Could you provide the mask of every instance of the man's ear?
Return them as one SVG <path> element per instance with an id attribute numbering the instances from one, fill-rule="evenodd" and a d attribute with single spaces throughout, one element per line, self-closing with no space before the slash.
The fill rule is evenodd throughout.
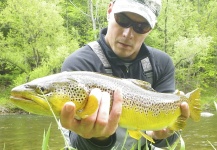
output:
<path id="1" fill-rule="evenodd" d="M 109 20 L 111 12 L 112 12 L 113 4 L 115 3 L 111 2 L 110 1 L 107 11 L 107 20 Z"/>

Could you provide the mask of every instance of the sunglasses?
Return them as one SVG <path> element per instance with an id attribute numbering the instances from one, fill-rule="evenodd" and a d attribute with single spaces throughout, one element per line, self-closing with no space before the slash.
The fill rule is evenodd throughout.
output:
<path id="1" fill-rule="evenodd" d="M 114 16 L 115 20 L 117 23 L 119 25 L 124 28 L 128 28 L 132 26 L 134 31 L 137 33 L 142 34 L 144 34 L 150 31 L 151 29 L 150 25 L 148 24 L 150 23 L 144 22 L 136 22 L 132 20 L 124 14 L 122 13 L 115 13 Z"/>

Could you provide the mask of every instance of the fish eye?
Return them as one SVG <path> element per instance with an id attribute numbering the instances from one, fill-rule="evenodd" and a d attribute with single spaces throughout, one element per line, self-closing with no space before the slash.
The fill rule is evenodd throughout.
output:
<path id="1" fill-rule="evenodd" d="M 44 87 L 39 86 L 37 87 L 36 88 L 36 92 L 39 94 L 47 94 L 49 92 L 48 89 L 47 89 Z"/>

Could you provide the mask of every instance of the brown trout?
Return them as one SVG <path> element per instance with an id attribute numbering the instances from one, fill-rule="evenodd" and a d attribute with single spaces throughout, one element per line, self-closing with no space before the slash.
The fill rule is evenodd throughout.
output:
<path id="1" fill-rule="evenodd" d="M 197 89 L 185 95 L 182 95 L 178 93 L 174 94 L 163 93 L 159 93 L 153 90 L 150 84 L 144 81 L 133 79 L 123 79 L 92 72 L 80 71 L 76 71 L 72 72 L 64 72 L 40 78 L 34 80 L 28 83 L 12 88 L 10 100 L 19 107 L 31 113 L 46 115 L 52 115 L 49 107 L 48 102 L 58 117 L 63 106 L 66 102 L 70 101 L 75 102 L 77 118 L 81 119 L 91 115 L 95 112 L 98 106 L 98 102 L 96 98 L 88 98 L 91 90 L 94 88 L 98 88 L 111 94 L 111 103 L 112 103 L 113 93 L 117 88 L 122 90 L 123 98 L 122 112 L 119 123 L 119 126 L 131 130 L 135 130 L 139 131 L 144 130 L 159 130 L 168 127 L 174 130 L 182 129 L 184 125 L 184 121 L 178 119 L 181 114 L 180 107 L 180 103 L 185 101 L 189 104 L 190 112 L 190 117 L 195 121 L 199 121 L 201 111 L 199 97 L 200 99 L 200 90 Z"/>

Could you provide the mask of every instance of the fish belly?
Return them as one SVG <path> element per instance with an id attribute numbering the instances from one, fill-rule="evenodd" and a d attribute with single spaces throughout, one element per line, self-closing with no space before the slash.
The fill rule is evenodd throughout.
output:
<path id="1" fill-rule="evenodd" d="M 180 109 L 176 109 L 175 111 L 170 111 L 166 112 L 160 111 L 156 112 L 152 111 L 144 112 L 139 111 L 134 108 L 122 108 L 122 112 L 119 124 L 121 127 L 126 128 L 133 130 L 158 130 L 163 129 L 173 124 L 177 119 L 180 115 L 181 113 Z"/>

